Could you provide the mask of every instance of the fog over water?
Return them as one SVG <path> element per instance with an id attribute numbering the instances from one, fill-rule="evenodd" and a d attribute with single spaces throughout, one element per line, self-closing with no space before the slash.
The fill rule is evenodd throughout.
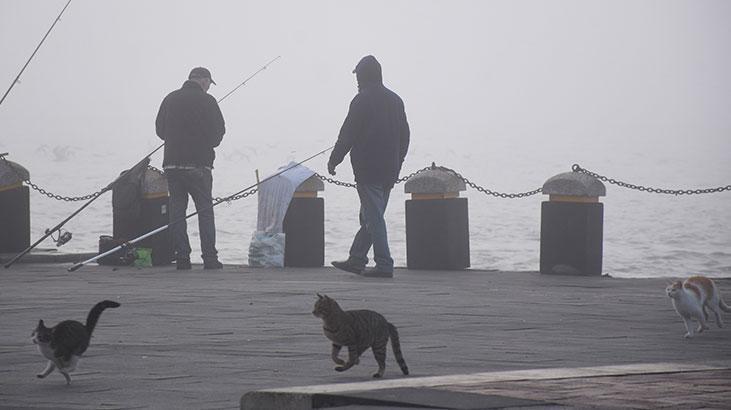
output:
<path id="1" fill-rule="evenodd" d="M 671 189 L 692 189 L 731 185 L 731 24 L 731 1 L 372 1 L 278 1 L 256 2 L 226 1 L 106 1 L 74 0 L 0 108 L 0 152 L 10 152 L 9 159 L 29 168 L 33 182 L 62 195 L 84 195 L 98 190 L 161 143 L 154 133 L 154 119 L 163 96 L 180 86 L 193 66 L 209 67 L 217 84 L 209 92 L 219 99 L 273 57 L 283 56 L 221 104 L 228 130 L 216 156 L 213 194 L 222 197 L 254 183 L 254 169 L 265 175 L 291 160 L 300 160 L 332 145 L 357 88 L 352 69 L 362 56 L 373 53 L 383 65 L 384 84 L 403 97 L 413 137 L 404 168 L 406 174 L 435 162 L 455 169 L 483 187 L 502 192 L 522 192 L 540 187 L 550 176 L 569 171 L 573 163 L 629 183 Z M 604 219 L 604 271 L 615 276 L 682 276 L 692 272 L 731 277 L 731 192 L 677 197 L 639 192 L 608 185 Z M 538 270 L 541 194 L 523 199 L 497 199 L 468 189 L 472 266 L 481 269 Z M 0 0 L 0 84 L 3 94 L 67 1 Z M 226 263 L 245 263 L 250 236 L 256 225 L 255 199 L 216 207 L 220 257 Z M 326 185 L 326 262 L 344 257 L 357 227 L 357 199 L 354 190 Z M 111 194 L 106 194 L 65 227 L 75 234 L 65 251 L 94 251 L 100 234 L 111 234 Z M 31 193 L 32 241 L 79 207 L 81 203 L 62 203 L 43 198 Z M 406 266 L 403 186 L 396 186 L 386 215 L 396 266 Z M 315 171 L 325 175 L 326 154 L 306 163 Z M 348 159 L 338 169 L 338 180 L 353 181 Z M 196 262 L 199 247 L 194 220 L 188 225 Z M 152 164 L 161 167 L 162 154 L 152 157 Z"/>

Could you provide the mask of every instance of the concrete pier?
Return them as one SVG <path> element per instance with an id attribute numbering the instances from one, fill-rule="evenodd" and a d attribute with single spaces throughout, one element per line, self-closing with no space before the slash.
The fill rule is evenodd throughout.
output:
<path id="1" fill-rule="evenodd" d="M 396 269 L 394 279 L 370 279 L 327 268 L 268 269 L 229 265 L 220 271 L 203 271 L 201 265 L 180 273 L 172 267 L 134 268 L 91 265 L 69 274 L 66 264 L 19 264 L 0 272 L 0 408 L 106 409 L 137 408 L 174 409 L 253 408 L 299 408 L 317 395 L 356 397 L 347 408 L 367 408 L 368 399 L 389 397 L 396 403 L 427 398 L 437 403 L 477 403 L 483 408 L 527 407 L 598 408 L 725 408 L 731 401 L 731 313 L 723 315 L 729 325 L 721 330 L 710 322 L 711 329 L 687 341 L 684 328 L 664 291 L 669 279 L 624 279 L 541 275 L 537 272 L 425 271 Z M 329 343 L 322 333 L 321 322 L 311 314 L 317 291 L 337 299 L 344 309 L 376 309 L 399 328 L 402 350 L 412 375 L 402 377 L 389 346 L 385 381 L 371 381 L 376 364 L 369 350 L 356 366 L 345 373 L 334 372 Z M 29 339 L 39 318 L 51 326 L 66 318 L 83 321 L 92 305 L 104 298 L 119 301 L 121 308 L 105 310 L 69 387 L 56 371 L 43 380 L 35 377 L 47 363 Z M 716 279 L 727 302 L 731 302 L 731 279 Z M 305 398 L 293 407 L 275 405 L 294 396 Z M 250 407 L 246 399 L 263 400 Z"/>

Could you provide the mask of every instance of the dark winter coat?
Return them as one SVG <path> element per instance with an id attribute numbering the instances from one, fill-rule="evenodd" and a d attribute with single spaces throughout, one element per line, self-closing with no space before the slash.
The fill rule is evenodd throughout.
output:
<path id="1" fill-rule="evenodd" d="M 222 114 L 214 97 L 206 93 L 198 83 L 187 80 L 180 89 L 174 91 L 167 95 L 162 102 L 156 120 L 156 133 L 165 143 L 163 167 L 168 165 L 187 166 L 205 166 L 212 167 L 215 157 L 214 148 L 219 145 L 225 132 L 225 124 Z"/>
<path id="2" fill-rule="evenodd" d="M 410 133 L 403 102 L 398 95 L 383 85 L 380 64 L 371 55 L 363 58 L 354 71 L 358 80 L 359 92 L 351 101 L 349 111 L 340 131 L 338 139 L 328 162 L 334 166 L 342 162 L 345 155 L 349 152 L 356 183 L 393 186 L 398 177 L 403 162 L 408 150 Z"/>

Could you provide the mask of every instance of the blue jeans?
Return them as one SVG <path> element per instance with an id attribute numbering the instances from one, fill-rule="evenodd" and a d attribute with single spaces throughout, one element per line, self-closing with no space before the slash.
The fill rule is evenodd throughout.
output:
<path id="1" fill-rule="evenodd" d="M 166 169 L 165 174 L 167 178 L 170 197 L 170 207 L 169 218 L 171 225 L 170 227 L 175 253 L 177 259 L 190 259 L 191 249 L 187 232 L 187 223 L 185 219 L 188 203 L 188 196 L 192 196 L 197 212 L 203 262 L 217 260 L 215 221 L 212 205 L 212 173 L 210 169 L 204 168 L 196 168 L 194 169 Z"/>
<path id="2" fill-rule="evenodd" d="M 374 259 L 377 269 L 386 272 L 392 272 L 394 264 L 390 254 L 387 237 L 387 231 L 384 216 L 390 193 L 391 187 L 373 184 L 357 184 L 356 188 L 360 199 L 360 210 L 359 214 L 360 228 L 356 234 L 349 252 L 349 261 L 354 265 L 365 266 L 368 262 L 368 253 L 372 245 L 373 247 Z"/>

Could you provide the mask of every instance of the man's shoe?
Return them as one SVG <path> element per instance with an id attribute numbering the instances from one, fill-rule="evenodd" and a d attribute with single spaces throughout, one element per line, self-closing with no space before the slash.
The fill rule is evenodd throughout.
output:
<path id="1" fill-rule="evenodd" d="M 366 267 L 353 264 L 348 260 L 344 261 L 331 261 L 332 266 L 345 271 L 356 274 L 361 274 Z"/>
<path id="2" fill-rule="evenodd" d="M 381 270 L 377 268 L 367 268 L 360 274 L 365 277 L 386 278 L 393 278 L 393 271 L 387 271 Z"/>
<path id="3" fill-rule="evenodd" d="M 189 259 L 177 259 L 176 262 L 176 269 L 179 270 L 191 270 L 192 267 Z"/>
<path id="4" fill-rule="evenodd" d="M 204 269 L 209 270 L 223 269 L 223 264 L 219 261 L 218 260 L 215 260 L 211 261 L 204 261 Z"/>

